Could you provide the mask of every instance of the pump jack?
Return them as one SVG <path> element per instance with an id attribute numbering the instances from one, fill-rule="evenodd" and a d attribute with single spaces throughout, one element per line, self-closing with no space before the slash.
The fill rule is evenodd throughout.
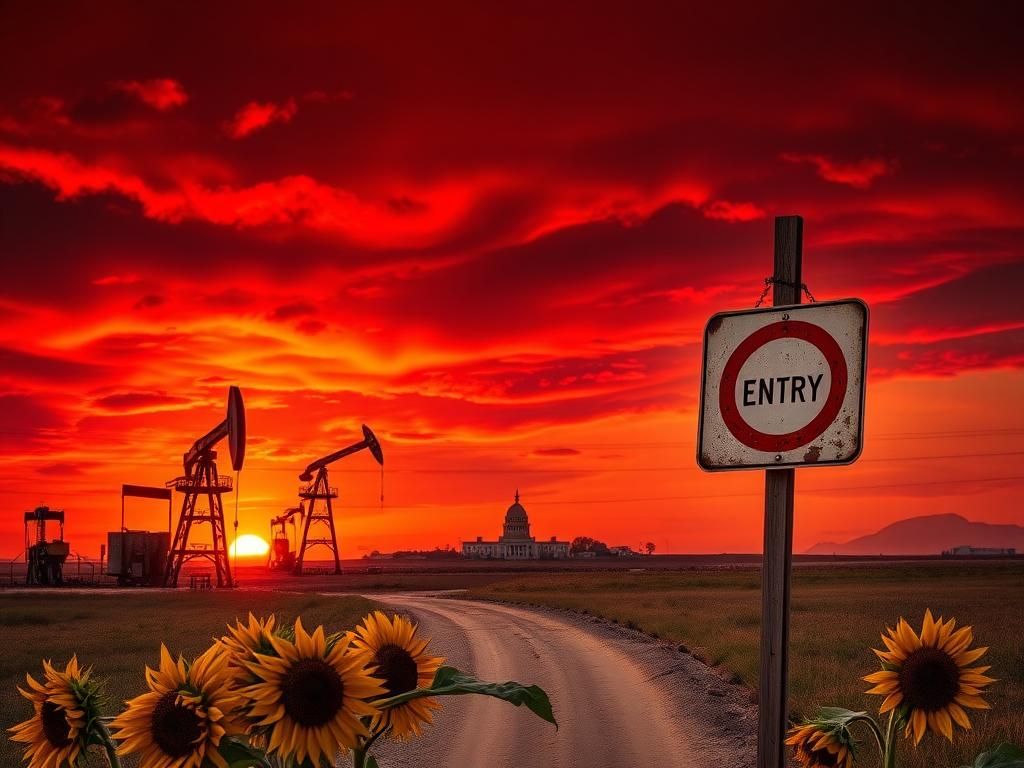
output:
<path id="1" fill-rule="evenodd" d="M 241 470 L 244 458 L 246 433 L 244 407 L 239 387 L 230 386 L 226 418 L 205 435 L 196 440 L 191 449 L 183 455 L 183 475 L 166 484 L 184 494 L 181 512 L 176 532 L 167 556 L 163 581 L 165 587 L 176 587 L 179 574 L 184 563 L 195 558 L 206 558 L 216 567 L 217 587 L 234 587 L 228 557 L 228 548 L 222 498 L 222 493 L 231 492 L 233 485 L 230 477 L 218 475 L 216 463 L 217 453 L 214 447 L 224 438 L 228 439 L 232 467 L 236 472 Z M 212 527 L 212 548 L 206 549 L 190 543 L 190 533 L 194 524 L 208 522 Z M 200 496 L 207 496 L 208 511 L 197 510 L 197 502 Z"/>
<path id="2" fill-rule="evenodd" d="M 338 498 L 338 489 L 328 484 L 328 465 L 342 458 L 367 448 L 382 468 L 385 460 L 379 442 L 368 426 L 362 424 L 363 440 L 319 459 L 309 464 L 299 478 L 306 485 L 300 486 L 299 495 L 305 504 L 308 500 L 302 537 L 294 568 L 295 575 L 303 575 L 303 563 L 307 548 L 316 545 L 323 545 L 332 550 L 334 557 L 334 573 L 339 575 L 342 571 L 333 514 L 332 499 Z M 314 522 L 328 529 L 321 538 L 309 539 L 310 527 Z M 318 502 L 323 502 L 324 509 L 317 511 Z"/>
<path id="3" fill-rule="evenodd" d="M 271 546 L 268 556 L 268 568 L 281 571 L 291 571 L 295 565 L 296 554 L 292 547 L 292 540 L 295 536 L 296 516 L 301 521 L 304 515 L 304 509 L 300 506 L 288 509 L 280 516 L 271 519 Z M 286 526 L 290 522 L 293 529 L 292 536 L 289 536 Z"/>

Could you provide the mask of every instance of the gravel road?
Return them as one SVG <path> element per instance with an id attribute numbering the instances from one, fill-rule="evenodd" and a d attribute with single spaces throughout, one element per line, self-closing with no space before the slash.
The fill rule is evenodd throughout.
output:
<path id="1" fill-rule="evenodd" d="M 378 752 L 382 768 L 514 768 L 528 765 L 537 768 L 732 768 L 753 765 L 756 740 L 756 713 L 745 690 L 722 681 L 711 669 L 669 645 L 603 621 L 563 611 L 409 594 L 372 596 L 420 622 L 422 634 L 432 638 L 432 652 L 446 656 L 448 663 L 486 679 L 540 684 L 551 695 L 559 730 L 524 709 L 482 696 L 448 697 L 424 737 L 410 742 L 384 744 Z"/>

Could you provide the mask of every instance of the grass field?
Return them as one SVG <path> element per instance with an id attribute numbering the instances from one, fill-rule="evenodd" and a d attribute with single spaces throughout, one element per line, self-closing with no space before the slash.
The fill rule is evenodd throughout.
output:
<path id="1" fill-rule="evenodd" d="M 965 764 L 978 751 L 1004 739 L 1024 745 L 1024 564 L 930 562 L 896 565 L 801 567 L 795 570 L 792 606 L 791 695 L 794 714 L 807 714 L 824 704 L 871 710 L 880 700 L 861 694 L 867 686 L 858 678 L 878 668 L 869 648 L 879 646 L 878 632 L 902 615 L 918 626 L 925 607 L 973 625 L 978 643 L 992 647 L 984 661 L 993 665 L 992 675 L 1000 679 L 987 697 L 993 708 L 990 713 L 971 713 L 976 729 L 950 747 L 930 735 L 918 750 L 908 749 L 901 765 L 911 768 L 945 768 Z M 160 641 L 187 655 L 202 651 L 227 622 L 248 612 L 274 612 L 339 629 L 352 626 L 373 604 L 364 599 L 266 590 L 199 593 L 134 592 L 117 594 L 32 592 L 0 595 L 0 726 L 4 729 L 29 715 L 29 705 L 14 690 L 28 672 L 38 675 L 41 657 L 63 662 L 74 652 L 106 679 L 112 706 L 144 690 L 142 666 L 156 663 Z M 362 577 L 360 583 L 306 579 L 300 586 L 311 589 L 436 589 L 468 587 L 477 596 L 569 608 L 598 615 L 680 644 L 745 685 L 756 687 L 760 617 L 760 587 L 758 570 L 716 570 L 510 574 L 388 574 Z M 16 766 L 20 752 L 5 738 L 0 738 L 0 766 Z"/>
<path id="2" fill-rule="evenodd" d="M 96 674 L 106 679 L 112 715 L 122 701 L 144 691 L 143 667 L 157 665 L 160 641 L 165 643 L 173 654 L 195 655 L 209 646 L 212 637 L 222 635 L 226 623 L 251 611 L 260 614 L 276 612 L 279 618 L 301 615 L 307 628 L 322 623 L 332 630 L 351 628 L 374 604 L 359 597 L 330 597 L 257 591 L 215 592 L 178 594 L 155 592 L 109 595 L 80 593 L 55 595 L 38 593 L 0 594 L 0 635 L 3 639 L 3 651 L 0 655 L 0 726 L 5 734 L 0 740 L 0 766 L 18 766 L 21 748 L 6 739 L 6 728 L 31 715 L 31 705 L 17 693 L 15 686 L 23 683 L 26 671 L 41 679 L 41 658 L 62 663 L 77 651 L 81 663 L 95 665 Z M 101 757 L 91 763 L 103 765 Z"/>
<path id="3" fill-rule="evenodd" d="M 878 633 L 904 615 L 918 629 L 925 607 L 974 627 L 976 643 L 992 647 L 984 661 L 1000 681 L 990 688 L 991 713 L 972 713 L 975 731 L 959 736 L 952 747 L 930 734 L 918 749 L 907 748 L 900 764 L 917 768 L 942 768 L 970 763 L 977 752 L 1002 740 L 1024 746 L 1024 564 L 934 564 L 851 568 L 799 568 L 794 574 L 791 634 L 791 699 L 794 715 L 811 714 L 819 704 L 877 711 L 880 697 L 862 695 L 868 686 L 858 678 L 879 668 L 870 647 L 881 647 Z M 568 608 L 597 615 L 684 645 L 696 655 L 752 687 L 757 685 L 760 614 L 760 575 L 756 570 L 676 573 L 554 574 L 520 577 L 473 590 L 478 596 Z"/>

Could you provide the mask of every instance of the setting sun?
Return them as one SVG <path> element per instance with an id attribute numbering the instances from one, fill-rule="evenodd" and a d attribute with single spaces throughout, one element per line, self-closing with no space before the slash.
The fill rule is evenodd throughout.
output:
<path id="1" fill-rule="evenodd" d="M 230 545 L 229 549 L 231 557 L 257 557 L 266 556 L 269 550 L 269 545 L 264 539 L 257 535 L 253 534 L 244 534 L 239 536 L 237 540 Z"/>

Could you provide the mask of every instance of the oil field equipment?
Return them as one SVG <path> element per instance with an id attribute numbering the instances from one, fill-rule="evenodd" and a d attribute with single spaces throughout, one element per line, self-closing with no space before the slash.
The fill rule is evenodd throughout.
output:
<path id="1" fill-rule="evenodd" d="M 384 461 L 383 454 L 379 442 L 369 427 L 362 425 L 363 440 L 317 460 L 310 464 L 298 478 L 305 484 L 299 488 L 300 504 L 307 504 L 302 536 L 294 568 L 295 575 L 302 575 L 304 559 L 308 548 L 317 545 L 322 545 L 330 549 L 334 555 L 335 575 L 342 572 L 333 513 L 332 500 L 338 497 L 337 487 L 330 487 L 328 480 L 328 465 L 344 457 L 367 448 L 383 469 Z M 320 538 L 309 538 L 310 527 L 315 524 L 319 526 Z"/>
<path id="2" fill-rule="evenodd" d="M 304 509 L 300 506 L 285 510 L 283 514 L 271 520 L 271 546 L 268 556 L 268 569 L 282 571 L 291 571 L 294 567 L 296 559 L 296 552 L 292 545 L 292 540 L 297 538 L 296 525 L 296 517 L 301 524 L 304 513 Z M 292 537 L 288 534 L 287 527 L 288 522 L 292 527 Z"/>
<path id="3" fill-rule="evenodd" d="M 24 513 L 26 560 L 27 569 L 26 584 L 55 585 L 63 584 L 63 566 L 70 552 L 70 545 L 64 541 L 64 530 L 65 512 L 61 510 L 52 510 L 46 506 L 40 506 L 32 511 Z M 47 520 L 59 523 L 59 532 L 57 538 L 47 542 L 46 531 Z"/>
<path id="4" fill-rule="evenodd" d="M 170 538 L 172 493 L 170 488 L 123 484 L 122 489 L 122 514 L 120 531 L 107 532 L 107 548 L 109 552 L 107 575 L 116 577 L 120 586 L 132 585 L 159 586 L 163 583 Z M 156 531 L 130 530 L 125 525 L 125 497 L 140 497 L 167 501 L 168 531 Z"/>
<path id="5" fill-rule="evenodd" d="M 163 582 L 166 587 L 176 587 L 182 564 L 195 558 L 204 558 L 213 563 L 216 571 L 216 587 L 233 587 L 230 568 L 222 498 L 223 494 L 232 491 L 233 484 L 229 476 L 218 476 L 214 445 L 227 437 L 232 467 L 237 472 L 242 469 L 245 447 L 245 418 L 243 401 L 239 387 L 230 386 L 226 418 L 209 432 L 197 440 L 183 458 L 184 475 L 166 484 L 184 495 L 179 521 L 167 558 Z M 189 539 L 193 524 L 209 523 L 212 531 L 212 545 L 208 547 L 190 543 Z M 202 495 L 208 500 L 208 510 L 197 510 L 197 502 Z"/>

